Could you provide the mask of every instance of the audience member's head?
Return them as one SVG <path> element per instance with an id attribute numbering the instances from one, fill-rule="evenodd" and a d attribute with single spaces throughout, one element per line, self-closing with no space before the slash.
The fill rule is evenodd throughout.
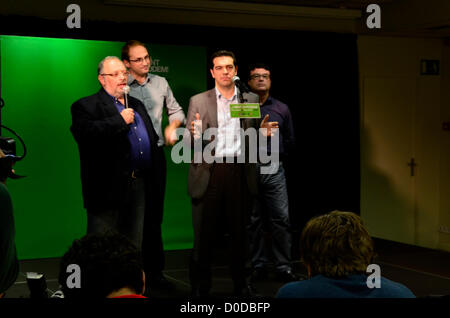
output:
<path id="1" fill-rule="evenodd" d="M 360 217 L 352 212 L 333 211 L 333 212 L 313 218 L 306 225 L 302 233 L 300 245 L 301 251 L 301 257 L 308 269 L 308 273 L 309 277 L 320 274 L 329 277 L 342 277 L 354 274 L 366 273 L 367 266 L 372 263 L 374 256 L 374 249 L 373 242 Z"/>
<path id="2" fill-rule="evenodd" d="M 78 240 L 75 240 L 72 245 L 62 258 L 60 266 L 59 282 L 65 297 L 70 299 L 77 298 L 102 298 L 111 297 L 129 294 L 135 294 L 140 295 L 144 292 L 145 278 L 140 254 L 135 246 L 125 236 L 111 232 L 104 234 L 89 234 Z M 75 264 L 79 266 L 80 270 L 80 288 L 70 288 L 67 283 L 68 279 L 73 272 L 66 270 L 70 264 Z"/>

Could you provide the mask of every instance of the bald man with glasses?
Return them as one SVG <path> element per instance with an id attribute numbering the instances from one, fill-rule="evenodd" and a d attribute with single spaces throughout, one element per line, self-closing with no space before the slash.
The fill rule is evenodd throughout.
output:
<path id="1" fill-rule="evenodd" d="M 108 56 L 99 63 L 98 70 L 98 78 L 101 88 L 97 93 L 77 101 L 71 106 L 72 118 L 71 131 L 78 145 L 80 156 L 82 192 L 85 207 L 87 211 L 87 233 L 101 233 L 110 230 L 115 230 L 129 238 L 137 248 L 141 249 L 145 216 L 151 214 L 153 208 L 151 195 L 159 185 L 153 177 L 161 164 L 156 155 L 158 138 L 151 120 L 146 111 L 144 106 L 139 100 L 129 96 L 126 104 L 124 93 L 128 78 L 128 72 L 123 63 L 118 57 Z"/>

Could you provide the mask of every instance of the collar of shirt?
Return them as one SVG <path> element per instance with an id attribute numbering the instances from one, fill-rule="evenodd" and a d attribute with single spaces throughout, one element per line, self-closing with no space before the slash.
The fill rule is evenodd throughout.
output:
<path id="1" fill-rule="evenodd" d="M 223 97 L 226 101 L 227 99 L 224 97 L 223 96 L 218 89 L 217 86 L 215 88 L 216 96 L 218 100 Z M 235 85 L 234 90 L 234 92 L 232 97 L 230 97 L 232 98 L 227 100 L 229 101 L 231 101 L 236 98 L 237 94 L 237 90 Z"/>
<path id="2" fill-rule="evenodd" d="M 233 96 L 229 99 L 225 98 L 215 86 L 216 93 L 218 129 L 217 136 L 217 142 L 215 150 L 215 157 L 233 157 L 241 155 L 240 128 L 240 120 L 237 118 L 231 118 L 230 114 L 229 105 L 237 99 L 237 89 L 235 87 Z"/>
<path id="3" fill-rule="evenodd" d="M 262 107 L 267 105 L 271 105 L 273 102 L 272 98 L 269 94 L 269 96 L 265 102 L 260 106 Z"/>
<path id="4" fill-rule="evenodd" d="M 119 99 L 111 95 L 107 92 L 105 91 L 111 98 L 113 101 L 113 103 L 117 104 L 124 107 L 124 106 L 119 100 Z"/>
<path id="5" fill-rule="evenodd" d="M 147 74 L 147 77 L 145 81 L 141 84 L 135 79 L 133 75 L 132 76 L 130 72 L 128 79 L 128 85 L 130 85 L 134 83 L 135 83 L 142 86 L 150 82 L 151 80 L 150 73 Z"/>

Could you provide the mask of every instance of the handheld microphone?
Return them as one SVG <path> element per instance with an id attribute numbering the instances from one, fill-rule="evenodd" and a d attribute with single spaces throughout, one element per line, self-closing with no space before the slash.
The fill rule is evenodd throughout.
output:
<path id="1" fill-rule="evenodd" d="M 246 84 L 240 80 L 240 78 L 236 75 L 234 76 L 233 76 L 232 80 L 242 93 L 244 92 L 247 93 L 250 91 Z"/>
<path id="2" fill-rule="evenodd" d="M 127 96 L 130 90 L 130 87 L 127 85 L 123 87 L 124 96 L 125 102 L 125 108 L 128 108 L 128 103 Z"/>

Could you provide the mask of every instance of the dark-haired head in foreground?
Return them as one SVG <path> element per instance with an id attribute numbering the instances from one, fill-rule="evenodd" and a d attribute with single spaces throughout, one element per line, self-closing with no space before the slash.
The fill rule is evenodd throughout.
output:
<path id="1" fill-rule="evenodd" d="M 313 276 L 319 274 L 329 277 L 341 277 L 353 274 L 357 274 L 366 273 L 367 266 L 372 263 L 374 256 L 374 249 L 373 242 L 368 232 L 364 226 L 359 216 L 350 212 L 333 211 L 331 213 L 320 216 L 309 221 L 302 232 L 300 245 L 301 253 L 301 257 L 308 269 L 308 275 Z"/>
<path id="2" fill-rule="evenodd" d="M 374 259 L 374 244 L 360 217 L 352 212 L 333 211 L 333 212 L 313 218 L 307 224 L 302 232 L 300 244 L 302 259 L 307 268 L 309 279 L 284 285 L 277 293 L 277 298 L 414 298 L 414 294 L 405 286 L 401 284 L 382 277 L 382 268 L 378 264 L 373 265 L 381 269 L 378 274 L 372 270 L 368 270 L 368 266 L 372 264 Z"/>
<path id="3" fill-rule="evenodd" d="M 78 240 L 75 240 L 72 245 L 62 258 L 60 266 L 59 282 L 65 297 L 69 299 L 82 298 L 90 299 L 122 296 L 131 294 L 140 295 L 144 292 L 145 278 L 140 254 L 134 245 L 123 235 L 113 232 L 109 232 L 105 234 L 89 234 Z M 75 264 L 79 266 L 81 279 L 81 288 L 68 288 L 67 281 L 72 272 L 67 273 L 67 267 L 71 264 Z"/>

